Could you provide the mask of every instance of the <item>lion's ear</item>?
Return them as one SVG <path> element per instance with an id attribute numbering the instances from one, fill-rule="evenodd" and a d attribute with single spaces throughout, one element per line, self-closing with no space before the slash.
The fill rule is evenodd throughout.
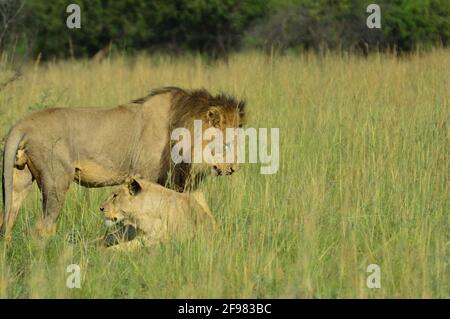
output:
<path id="1" fill-rule="evenodd" d="M 207 112 L 206 116 L 211 126 L 218 128 L 219 127 L 223 124 L 223 117 L 220 111 L 217 107 L 211 107 Z"/>
<path id="2" fill-rule="evenodd" d="M 127 178 L 127 187 L 130 194 L 130 195 L 135 196 L 141 192 L 142 188 L 138 181 L 137 180 L 133 178 L 129 178 L 128 180 Z"/>

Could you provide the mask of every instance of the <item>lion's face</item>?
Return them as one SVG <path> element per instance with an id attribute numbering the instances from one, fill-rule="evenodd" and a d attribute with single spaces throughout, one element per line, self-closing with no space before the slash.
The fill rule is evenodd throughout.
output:
<path id="1" fill-rule="evenodd" d="M 237 161 L 237 145 L 238 139 L 235 135 L 232 143 L 227 143 L 226 138 L 227 134 L 226 129 L 229 128 L 235 129 L 240 128 L 244 125 L 244 114 L 240 113 L 238 109 L 233 110 L 220 108 L 213 106 L 207 111 L 202 120 L 203 124 L 202 127 L 203 133 L 210 128 L 213 128 L 221 131 L 223 138 L 223 143 L 219 149 L 212 152 L 213 158 L 209 163 L 193 164 L 193 169 L 199 168 L 202 169 L 207 169 L 212 168 L 213 172 L 218 176 L 227 175 L 231 175 L 239 169 L 239 165 Z M 203 139 L 203 145 L 202 149 L 204 150 L 211 146 L 210 144 L 210 140 Z M 222 158 L 222 161 L 217 161 L 214 155 L 219 155 L 217 158 Z M 227 156 L 233 160 L 227 162 Z"/>
<path id="2" fill-rule="evenodd" d="M 137 212 L 141 210 L 142 206 L 142 201 L 141 196 L 137 196 L 141 193 L 141 184 L 134 180 L 135 179 L 131 179 L 126 182 L 126 184 L 114 192 L 112 194 L 100 207 L 100 211 L 103 213 L 105 221 L 106 226 L 110 227 L 126 219 L 129 215 Z"/>

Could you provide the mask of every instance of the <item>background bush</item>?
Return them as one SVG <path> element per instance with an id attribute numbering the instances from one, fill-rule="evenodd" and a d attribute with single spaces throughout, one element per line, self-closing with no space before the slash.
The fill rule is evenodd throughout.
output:
<path id="1" fill-rule="evenodd" d="M 366 13 L 366 7 L 374 1 L 348 0 L 336 1 L 330 0 L 296 0 L 283 2 L 272 1 L 271 13 L 266 19 L 247 32 L 246 40 L 249 45 L 266 48 L 275 47 L 282 49 L 295 48 L 312 49 L 316 50 L 324 48 L 330 49 L 363 50 L 394 48 L 401 51 L 411 51 L 420 46 L 427 47 L 438 44 L 447 45 L 450 38 L 450 2 L 446 0 L 381 0 L 376 2 L 381 7 L 381 29 L 370 29 L 366 27 L 366 20 L 370 13 Z"/>
<path id="2" fill-rule="evenodd" d="M 399 51 L 409 51 L 438 44 L 447 45 L 450 38 L 450 0 L 376 0 L 381 8 L 382 29 L 367 29 L 366 24 L 366 6 L 374 1 L 354 0 L 193 0 L 124 0 L 120 1 L 102 0 L 55 0 L 51 1 L 37 0 L 0 0 L 2 16 L 13 14 L 18 7 L 24 6 L 6 29 L 3 22 L 0 26 L 0 50 L 8 48 L 20 53 L 28 52 L 35 56 L 41 52 L 43 58 L 92 56 L 110 43 L 119 49 L 129 51 L 146 50 L 176 53 L 188 51 L 204 53 L 216 57 L 244 47 L 319 50 L 323 48 L 366 52 L 373 49 L 395 48 Z M 82 29 L 71 29 L 66 28 L 66 6 L 74 2 L 81 6 L 82 16 Z"/>
<path id="3" fill-rule="evenodd" d="M 142 49 L 161 50 L 170 52 L 193 51 L 205 52 L 211 55 L 218 56 L 238 47 L 241 36 L 248 27 L 251 21 L 266 14 L 267 2 L 258 0 L 249 0 L 245 1 L 235 0 L 154 0 L 150 1 L 138 0 L 107 1 L 103 0 L 82 0 L 76 1 L 81 7 L 82 29 L 69 29 L 65 26 L 67 15 L 65 8 L 74 0 L 57 0 L 50 2 L 39 0 L 28 0 L 28 10 L 30 14 L 24 30 L 29 33 L 29 37 L 35 39 L 34 53 L 42 52 L 44 57 L 73 55 L 78 56 L 92 55 L 110 43 L 123 50 L 137 50 Z"/>

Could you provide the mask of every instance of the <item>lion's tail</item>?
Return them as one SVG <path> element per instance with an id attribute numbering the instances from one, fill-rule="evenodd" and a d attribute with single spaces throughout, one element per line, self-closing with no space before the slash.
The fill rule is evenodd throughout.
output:
<path id="1" fill-rule="evenodd" d="M 7 227 L 5 226 L 9 223 L 9 218 L 13 202 L 13 177 L 15 161 L 16 154 L 18 150 L 20 143 L 25 135 L 19 130 L 13 128 L 8 135 L 4 146 L 3 163 L 2 185 L 3 207 L 4 214 L 3 217 L 3 222 L 1 226 L 0 233 L 0 237 L 5 234 Z"/>

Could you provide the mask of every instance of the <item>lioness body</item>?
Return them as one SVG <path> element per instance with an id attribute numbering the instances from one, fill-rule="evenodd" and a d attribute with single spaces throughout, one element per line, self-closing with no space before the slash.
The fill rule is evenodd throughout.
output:
<path id="1" fill-rule="evenodd" d="M 163 88 L 155 91 L 145 98 L 114 108 L 53 108 L 33 113 L 25 117 L 11 129 L 6 140 L 3 161 L 3 187 L 4 219 L 0 233 L 8 237 L 21 204 L 35 179 L 42 193 L 44 218 L 38 225 L 38 231 L 43 235 L 51 234 L 55 229 L 55 223 L 64 202 L 65 194 L 73 180 L 86 187 L 102 187 L 122 184 L 127 176 L 138 174 L 147 180 L 171 187 L 179 191 L 184 190 L 191 176 L 191 165 L 183 163 L 176 165 L 171 164 L 170 151 L 170 131 L 176 126 L 189 127 L 196 118 L 223 129 L 228 126 L 238 127 L 243 111 L 243 103 L 222 95 L 215 97 L 203 90 L 195 91 L 187 91 L 176 88 Z M 200 170 L 205 170 L 209 166 L 203 165 Z"/>
<path id="2" fill-rule="evenodd" d="M 100 206 L 108 226 L 114 223 L 123 223 L 134 226 L 140 235 L 138 238 L 133 240 L 142 242 L 146 245 L 152 245 L 156 243 L 170 239 L 188 239 L 193 237 L 197 233 L 201 231 L 214 229 L 215 224 L 215 220 L 208 206 L 203 193 L 197 191 L 193 192 L 179 193 L 150 182 L 140 179 L 130 181 L 107 199 L 107 201 Z M 128 242 L 118 245 L 120 247 L 135 247 L 137 244 Z"/>

